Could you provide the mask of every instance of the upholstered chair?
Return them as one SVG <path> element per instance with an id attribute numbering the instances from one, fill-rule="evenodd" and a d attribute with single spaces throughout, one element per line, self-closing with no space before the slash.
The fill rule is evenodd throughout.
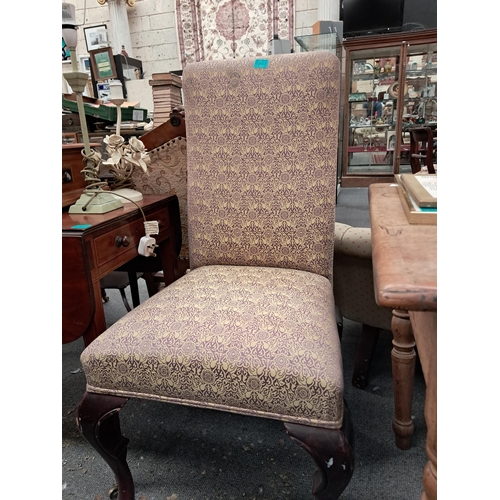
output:
<path id="1" fill-rule="evenodd" d="M 87 381 L 86 391 L 77 409 L 77 421 L 84 436 L 110 466 L 116 477 L 119 500 L 134 499 L 134 483 L 126 461 L 127 441 L 120 432 L 119 412 L 130 398 L 141 398 L 282 421 L 289 436 L 309 453 L 319 468 L 313 478 L 313 493 L 317 499 L 337 499 L 350 481 L 354 466 L 353 431 L 344 395 L 342 356 L 336 324 L 332 279 L 340 77 L 340 61 L 328 51 L 307 53 L 209 61 L 187 65 L 183 74 L 188 149 L 187 200 L 190 271 L 120 319 L 82 351 L 81 360 Z"/>
<path id="2" fill-rule="evenodd" d="M 370 367 L 381 330 L 391 330 L 392 310 L 377 305 L 375 301 L 372 260 L 371 229 L 354 227 L 336 221 L 335 226 L 333 281 L 335 301 L 342 317 L 362 324 L 361 335 L 356 354 L 352 383 L 355 387 L 364 388 L 368 382 Z"/>

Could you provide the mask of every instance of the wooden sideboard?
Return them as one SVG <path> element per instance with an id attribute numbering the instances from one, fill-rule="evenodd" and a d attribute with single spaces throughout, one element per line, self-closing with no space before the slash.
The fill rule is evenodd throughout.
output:
<path id="1" fill-rule="evenodd" d="M 112 271 L 133 261 L 137 270 L 148 267 L 163 270 L 165 285 L 174 282 L 174 271 L 180 247 L 180 220 L 177 195 L 171 193 L 167 195 L 144 195 L 144 199 L 136 204 L 127 203 L 120 208 L 106 214 L 71 214 L 66 211 L 62 212 L 62 342 L 67 343 L 83 337 L 86 346 L 106 329 L 106 325 L 100 287 L 100 279 Z M 141 237 L 145 235 L 143 213 L 148 221 L 158 220 L 160 229 L 158 235 L 152 235 L 159 246 L 155 251 L 156 257 L 147 257 L 138 256 L 138 247 Z"/>

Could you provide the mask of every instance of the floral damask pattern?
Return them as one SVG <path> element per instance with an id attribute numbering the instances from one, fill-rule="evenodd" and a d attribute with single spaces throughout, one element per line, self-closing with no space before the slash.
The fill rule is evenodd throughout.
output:
<path id="1" fill-rule="evenodd" d="M 187 175 L 187 156 L 186 138 L 179 137 L 149 152 L 150 160 L 146 173 L 138 169 L 134 169 L 132 179 L 137 189 L 144 194 L 166 194 L 175 191 L 179 201 L 179 207 L 181 223 L 182 237 L 182 243 L 179 258 L 188 258 L 187 202 L 187 183 L 186 179 Z"/>
<path id="2" fill-rule="evenodd" d="M 176 0 L 176 4 L 181 60 L 183 67 L 188 63 L 206 60 L 232 58 L 247 56 L 258 57 L 268 54 L 268 43 L 275 33 L 281 39 L 293 40 L 294 27 L 293 23 L 294 5 L 292 0 L 205 0 L 201 2 L 196 2 L 192 0 Z"/>
<path id="3" fill-rule="evenodd" d="M 306 272 L 286 269 L 228 266 L 207 266 L 192 271 L 130 312 L 92 342 L 83 353 L 81 359 L 87 378 L 87 391 L 158 400 L 338 429 L 343 421 L 343 381 L 341 351 L 336 326 L 332 287 L 327 278 Z"/>
<path id="4" fill-rule="evenodd" d="M 253 58 L 205 62 L 186 66 L 183 76 L 187 141 L 187 199 L 190 272 L 127 314 L 85 348 L 81 357 L 89 392 L 144 398 L 208 408 L 336 429 L 341 428 L 343 413 L 343 380 L 341 350 L 336 325 L 332 280 L 340 71 L 338 58 L 327 52 L 309 53 L 267 57 L 258 65 Z"/>
<path id="5" fill-rule="evenodd" d="M 210 264 L 247 265 L 285 267 L 305 270 L 331 278 L 333 262 L 334 217 L 335 213 L 338 106 L 340 78 L 338 58 L 326 51 L 306 54 L 267 56 L 267 68 L 254 68 L 254 60 L 246 58 L 230 61 L 222 68 L 220 62 L 210 61 L 186 67 L 183 73 L 186 120 L 186 134 L 189 140 L 188 158 L 188 220 L 190 263 L 192 268 Z M 263 74 L 269 84 L 262 85 Z"/>

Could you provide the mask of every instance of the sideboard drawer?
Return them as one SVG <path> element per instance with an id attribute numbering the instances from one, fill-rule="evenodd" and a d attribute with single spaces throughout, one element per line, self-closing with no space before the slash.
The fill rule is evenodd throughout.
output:
<path id="1" fill-rule="evenodd" d="M 97 237 L 94 240 L 96 263 L 98 267 L 102 266 L 119 257 L 123 254 L 130 252 L 134 249 L 136 256 L 139 243 L 142 236 L 144 236 L 144 224 L 142 218 L 130 223 L 119 227 L 107 233 Z"/>
<path id="2" fill-rule="evenodd" d="M 105 234 L 95 238 L 94 243 L 95 247 L 96 263 L 98 267 L 102 266 L 113 260 L 117 259 L 124 254 L 135 250 L 135 256 L 138 255 L 137 250 L 141 239 L 145 234 L 144 220 L 142 217 L 130 223 L 119 227 Z M 158 221 L 159 229 L 159 235 L 150 235 L 158 241 L 166 237 L 162 234 L 169 229 L 169 217 L 167 209 L 158 210 L 146 215 L 146 221 Z"/>

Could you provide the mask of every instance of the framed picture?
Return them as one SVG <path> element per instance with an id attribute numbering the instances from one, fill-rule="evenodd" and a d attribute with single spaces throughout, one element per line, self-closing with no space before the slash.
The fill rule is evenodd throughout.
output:
<path id="1" fill-rule="evenodd" d="M 87 73 L 90 77 L 91 74 L 90 63 L 90 57 L 87 55 L 80 55 L 78 59 L 79 59 L 79 71 Z"/>
<path id="2" fill-rule="evenodd" d="M 117 74 L 115 62 L 113 56 L 111 47 L 107 47 L 105 48 L 97 49 L 89 52 L 90 60 L 95 81 L 110 79 L 117 79 Z"/>
<path id="3" fill-rule="evenodd" d="M 396 131 L 387 131 L 386 134 L 386 139 L 387 151 L 394 151 L 395 149 Z"/>
<path id="4" fill-rule="evenodd" d="M 109 44 L 106 25 L 97 25 L 99 26 L 88 27 L 84 27 L 84 33 L 88 52 L 89 51 L 107 47 L 109 46 Z"/>

